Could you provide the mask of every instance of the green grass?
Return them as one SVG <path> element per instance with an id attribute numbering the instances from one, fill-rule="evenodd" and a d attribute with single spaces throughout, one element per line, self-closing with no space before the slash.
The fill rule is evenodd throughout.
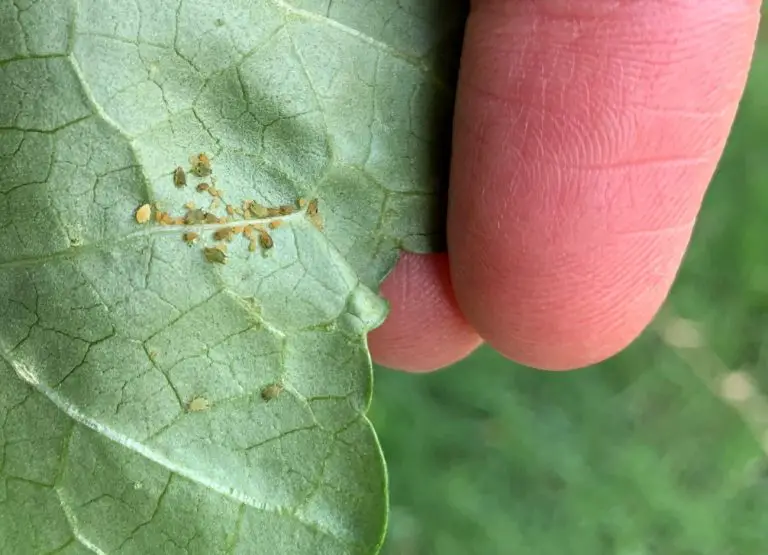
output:
<path id="1" fill-rule="evenodd" d="M 373 418 L 380 435 L 390 470 L 392 513 L 386 555 L 530 554 L 535 555 L 756 555 L 768 553 L 768 463 L 758 441 L 739 414 L 709 390 L 694 369 L 650 330 L 626 351 L 606 363 L 575 373 L 543 373 L 520 367 L 485 349 L 450 369 L 428 376 L 413 376 L 377 369 Z M 722 360 L 729 368 L 750 371 L 764 392 L 768 390 L 768 125 L 768 42 L 764 40 L 757 55 L 747 91 L 729 144 L 705 203 L 689 253 L 667 306 L 677 313 L 700 322 L 706 341 L 706 355 Z"/>

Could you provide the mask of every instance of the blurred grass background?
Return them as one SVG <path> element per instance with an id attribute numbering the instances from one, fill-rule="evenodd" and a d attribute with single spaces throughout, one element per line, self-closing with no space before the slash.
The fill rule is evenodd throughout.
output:
<path id="1" fill-rule="evenodd" d="M 391 477 L 391 525 L 384 551 L 386 555 L 473 555 L 520 554 L 543 555 L 768 555 L 768 410 L 763 395 L 768 395 L 768 33 L 768 27 L 761 37 L 749 83 L 731 138 L 705 202 L 688 255 L 666 307 L 653 326 L 624 353 L 598 366 L 572 373 L 543 373 L 517 366 L 485 348 L 448 370 L 421 377 L 377 369 L 372 418 L 381 438 Z"/>

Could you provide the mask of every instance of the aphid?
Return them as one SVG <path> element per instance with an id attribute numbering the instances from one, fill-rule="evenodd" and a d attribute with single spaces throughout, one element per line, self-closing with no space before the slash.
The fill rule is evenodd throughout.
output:
<path id="1" fill-rule="evenodd" d="M 174 223 L 174 219 L 168 213 L 164 212 L 162 215 L 161 220 L 161 224 L 166 225 L 173 225 Z"/>
<path id="2" fill-rule="evenodd" d="M 234 213 L 242 217 L 244 214 L 243 215 L 243 210 L 238 207 L 234 207 L 233 209 Z"/>
<path id="3" fill-rule="evenodd" d="M 262 248 L 267 249 L 271 249 L 274 244 L 272 239 L 270 235 L 265 231 L 261 231 L 259 235 L 259 241 Z"/>
<path id="4" fill-rule="evenodd" d="M 226 245 L 217 245 L 213 247 L 204 247 L 204 255 L 207 261 L 212 263 L 225 264 L 227 260 L 226 249 Z"/>
<path id="5" fill-rule="evenodd" d="M 152 362 L 155 362 L 158 356 L 158 352 L 153 350 L 148 353 L 149 357 Z"/>
<path id="6" fill-rule="evenodd" d="M 282 225 L 282 220 L 275 220 L 269 223 L 269 227 L 272 229 L 276 229 Z"/>
<path id="7" fill-rule="evenodd" d="M 232 215 L 234 215 L 234 207 L 231 205 L 227 204 L 226 206 L 226 210 L 227 214 Z"/>
<path id="8" fill-rule="evenodd" d="M 283 384 L 277 383 L 272 384 L 268 385 L 261 390 L 261 396 L 263 400 L 268 402 L 274 399 L 280 395 L 284 388 Z"/>
<path id="9" fill-rule="evenodd" d="M 183 187 L 187 185 L 186 175 L 184 169 L 180 166 L 175 169 L 173 176 L 173 182 L 176 187 Z"/>
<path id="10" fill-rule="evenodd" d="M 278 208 L 279 215 L 287 215 L 291 214 L 295 211 L 295 207 L 291 205 L 283 205 Z"/>
<path id="11" fill-rule="evenodd" d="M 260 218 L 258 219 L 266 218 L 269 214 L 269 209 L 256 202 L 252 202 L 248 210 L 253 214 L 255 218 Z"/>
<path id="12" fill-rule="evenodd" d="M 307 204 L 308 201 L 304 198 L 299 198 L 297 202 L 298 202 L 298 206 L 301 208 L 304 208 Z"/>
<path id="13" fill-rule="evenodd" d="M 215 214 L 209 213 L 205 213 L 204 218 L 205 223 L 208 224 L 214 224 L 219 223 L 219 219 L 218 218 Z"/>
<path id="14" fill-rule="evenodd" d="M 215 197 L 211 203 L 210 205 L 210 209 L 214 210 L 218 208 L 220 204 L 220 199 L 217 197 Z"/>
<path id="15" fill-rule="evenodd" d="M 249 244 L 248 249 L 250 252 L 255 252 L 257 249 L 257 242 L 256 238 L 251 237 L 250 240 Z"/>
<path id="16" fill-rule="evenodd" d="M 209 400 L 203 397 L 198 396 L 194 398 L 188 403 L 187 408 L 188 412 L 197 412 L 204 411 L 210 408 L 210 404 Z"/>
<path id="17" fill-rule="evenodd" d="M 206 214 L 203 210 L 199 209 L 193 209 L 188 211 L 184 218 L 184 223 L 188 225 L 201 224 L 206 218 Z"/>
<path id="18" fill-rule="evenodd" d="M 191 246 L 192 245 L 198 240 L 199 236 L 199 234 L 195 232 L 187 232 L 183 234 L 183 240 Z"/>
<path id="19" fill-rule="evenodd" d="M 148 204 L 144 204 L 138 208 L 135 213 L 135 218 L 138 224 L 142 224 L 148 222 L 151 216 L 151 206 Z"/>
<path id="20" fill-rule="evenodd" d="M 235 226 L 231 228 L 233 235 L 237 235 L 243 232 L 244 228 L 243 226 Z"/>
<path id="21" fill-rule="evenodd" d="M 205 153 L 199 153 L 199 154 L 190 158 L 190 162 L 192 167 L 190 171 L 195 175 L 201 177 L 205 177 L 211 174 L 211 165 L 210 160 Z"/>
<path id="22" fill-rule="evenodd" d="M 184 207 L 188 210 L 194 210 L 196 207 L 195 203 L 192 201 L 190 201 L 186 203 L 185 202 Z"/>
<path id="23" fill-rule="evenodd" d="M 250 225 L 246 225 L 243 229 L 242 233 L 244 237 L 249 239 L 252 238 L 253 228 L 254 227 Z"/>
<path id="24" fill-rule="evenodd" d="M 196 187 L 197 192 L 203 192 L 208 191 L 208 190 L 210 186 L 208 183 L 202 182 L 203 183 L 199 183 Z"/>
<path id="25" fill-rule="evenodd" d="M 162 219 L 163 213 L 162 211 L 158 210 L 157 209 L 154 215 L 154 218 L 157 223 L 160 223 Z"/>
<path id="26" fill-rule="evenodd" d="M 179 216 L 173 218 L 173 224 L 176 225 L 183 225 L 184 223 L 184 217 Z"/>
<path id="27" fill-rule="evenodd" d="M 308 216 L 310 221 L 319 231 L 323 231 L 324 227 L 323 219 L 318 210 L 318 200 L 314 199 L 308 204 L 307 211 Z"/>
<path id="28" fill-rule="evenodd" d="M 280 215 L 282 215 L 281 212 L 280 208 L 274 207 L 271 207 L 267 208 L 267 216 L 270 217 L 274 217 Z"/>
<path id="29" fill-rule="evenodd" d="M 219 241 L 231 241 L 233 234 L 233 228 L 222 228 L 215 231 L 213 235 L 214 240 Z"/>

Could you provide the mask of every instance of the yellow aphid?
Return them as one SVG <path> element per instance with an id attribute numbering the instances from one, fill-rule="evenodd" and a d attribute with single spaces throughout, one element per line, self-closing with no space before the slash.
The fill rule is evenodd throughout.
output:
<path id="1" fill-rule="evenodd" d="M 195 175 L 201 177 L 205 177 L 211 174 L 211 165 L 209 157 L 204 153 L 199 153 L 199 154 L 190 158 L 190 162 L 192 167 L 190 171 Z"/>
<path id="2" fill-rule="evenodd" d="M 173 225 L 174 221 L 174 218 L 170 216 L 171 215 L 163 211 L 161 218 L 161 224 L 166 225 Z"/>
<path id="3" fill-rule="evenodd" d="M 183 240 L 189 244 L 190 245 L 194 244 L 198 239 L 199 238 L 199 234 L 195 232 L 187 232 L 183 234 Z"/>
<path id="4" fill-rule="evenodd" d="M 250 240 L 249 244 L 248 249 L 250 252 L 255 252 L 257 249 L 257 242 L 256 238 L 251 237 Z"/>
<path id="5" fill-rule="evenodd" d="M 141 224 L 145 223 L 149 221 L 151 216 L 151 208 L 150 204 L 144 204 L 138 208 L 135 213 L 135 218 L 137 223 Z"/>
<path id="6" fill-rule="evenodd" d="M 207 398 L 201 397 L 194 397 L 188 404 L 186 409 L 190 412 L 198 412 L 208 410 L 210 407 L 210 403 Z"/>
<path id="7" fill-rule="evenodd" d="M 269 223 L 269 227 L 272 229 L 276 229 L 282 225 L 282 220 L 276 220 Z"/>
<path id="8" fill-rule="evenodd" d="M 299 198 L 298 201 L 298 205 L 300 208 L 304 208 L 307 204 L 308 201 L 304 198 Z"/>
<path id="9" fill-rule="evenodd" d="M 162 211 L 158 210 L 157 210 L 154 215 L 154 218 L 157 223 L 160 223 L 162 219 L 163 213 Z"/>
<path id="10" fill-rule="evenodd" d="M 202 182 L 204 183 L 200 183 L 196 186 L 196 190 L 199 192 L 203 192 L 208 191 L 208 190 L 210 186 L 208 183 Z"/>
<path id="11" fill-rule="evenodd" d="M 307 212 L 310 216 L 318 213 L 318 200 L 316 199 L 312 199 L 314 200 L 310 201 L 307 207 Z"/>
<path id="12" fill-rule="evenodd" d="M 243 232 L 243 236 L 250 239 L 252 236 L 253 231 L 254 227 L 250 225 L 246 225 L 243 229 L 242 234 Z"/>
<path id="13" fill-rule="evenodd" d="M 215 197 L 211 203 L 210 206 L 211 209 L 214 210 L 218 208 L 220 204 L 220 199 L 217 197 Z"/>
<path id="14" fill-rule="evenodd" d="M 270 217 L 281 215 L 281 209 L 276 207 L 270 207 L 268 208 L 267 209 L 267 216 Z"/>
<path id="15" fill-rule="evenodd" d="M 291 214 L 295 211 L 295 207 L 291 205 L 283 205 L 278 208 L 279 215 L 287 215 Z"/>
<path id="16" fill-rule="evenodd" d="M 270 235 L 265 231 L 261 231 L 259 235 L 259 241 L 262 248 L 267 249 L 271 249 L 274 245 L 273 241 Z"/>
<path id="17" fill-rule="evenodd" d="M 234 215 L 234 207 L 231 205 L 227 204 L 226 206 L 226 210 L 227 214 L 232 215 Z"/>
<path id="18" fill-rule="evenodd" d="M 187 185 L 186 175 L 184 169 L 180 166 L 175 169 L 173 176 L 173 182 L 176 187 L 183 187 Z"/>
<path id="19" fill-rule="evenodd" d="M 210 195 L 214 197 L 220 197 L 221 191 L 215 187 L 211 186 L 207 190 Z"/>
<path id="20" fill-rule="evenodd" d="M 174 217 L 173 220 L 173 224 L 176 225 L 183 225 L 184 223 L 184 217 L 178 216 L 180 217 Z"/>
<path id="21" fill-rule="evenodd" d="M 261 391 L 261 395 L 262 399 L 268 402 L 278 397 L 285 387 L 279 383 L 275 383 L 265 386 Z"/>
<path id="22" fill-rule="evenodd" d="M 219 223 L 219 219 L 218 218 L 215 214 L 209 213 L 205 213 L 204 216 L 204 220 L 206 224 L 214 224 Z"/>
<path id="23" fill-rule="evenodd" d="M 231 228 L 233 235 L 237 235 L 243 232 L 244 228 L 243 226 L 235 226 Z"/>
<path id="24" fill-rule="evenodd" d="M 237 207 L 234 207 L 233 209 L 234 213 L 242 217 L 244 215 L 243 210 Z"/>
<path id="25" fill-rule="evenodd" d="M 185 202 L 184 207 L 188 210 L 194 210 L 196 207 L 195 203 L 192 201 L 190 201 L 186 203 Z"/>

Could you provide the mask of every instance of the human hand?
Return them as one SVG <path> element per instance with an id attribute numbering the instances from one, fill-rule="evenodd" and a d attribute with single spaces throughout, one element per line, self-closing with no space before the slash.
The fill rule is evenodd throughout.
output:
<path id="1" fill-rule="evenodd" d="M 572 369 L 598 362 L 623 349 L 648 325 L 668 293 L 688 243 L 703 196 L 724 147 L 744 87 L 756 37 L 761 2 L 757 0 L 475 0 L 467 26 L 454 122 L 448 227 L 448 255 L 405 255 L 381 287 L 392 308 L 387 321 L 370 335 L 370 349 L 376 363 L 408 371 L 432 371 L 464 358 L 484 341 L 510 359 L 541 369 Z"/>

